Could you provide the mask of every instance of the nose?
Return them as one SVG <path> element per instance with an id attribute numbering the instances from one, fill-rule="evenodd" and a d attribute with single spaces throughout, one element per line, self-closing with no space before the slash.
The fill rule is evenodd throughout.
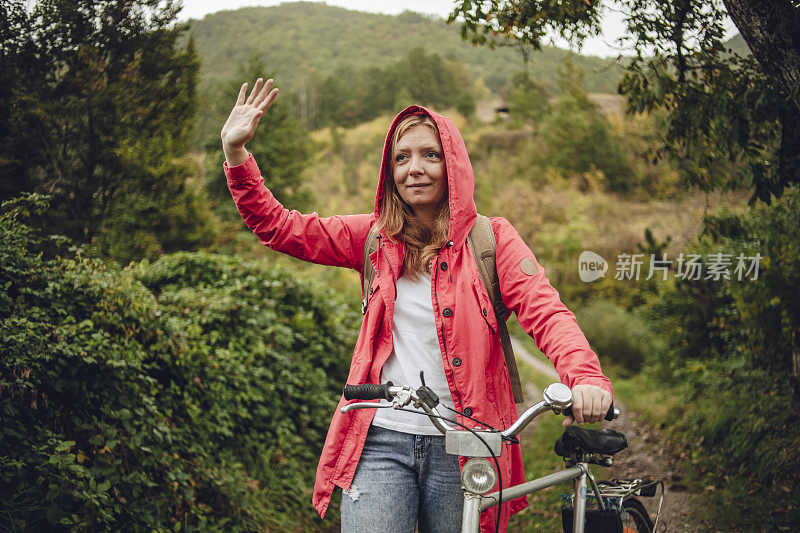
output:
<path id="1" fill-rule="evenodd" d="M 418 175 L 423 173 L 422 158 L 416 155 L 412 155 L 409 168 L 409 173 L 412 175 Z"/>

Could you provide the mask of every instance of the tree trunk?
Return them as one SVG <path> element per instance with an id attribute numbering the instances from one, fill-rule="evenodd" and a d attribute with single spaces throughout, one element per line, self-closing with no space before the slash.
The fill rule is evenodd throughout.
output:
<path id="1" fill-rule="evenodd" d="M 751 50 L 755 58 L 766 72 L 777 80 L 789 104 L 787 112 L 781 119 L 781 144 L 777 154 L 779 163 L 779 190 L 792 183 L 800 182 L 800 50 L 800 7 L 793 5 L 798 3 L 790 0 L 723 0 L 728 12 Z"/>
<path id="2" fill-rule="evenodd" d="M 800 330 L 794 329 L 792 337 L 792 352 L 791 356 L 792 360 L 792 377 L 793 395 L 796 400 L 800 400 Z"/>
<path id="3" fill-rule="evenodd" d="M 753 53 L 754 57 L 762 66 L 766 72 L 776 78 L 791 103 L 800 113 L 800 37 L 800 8 L 792 0 L 723 0 L 729 14 Z"/>

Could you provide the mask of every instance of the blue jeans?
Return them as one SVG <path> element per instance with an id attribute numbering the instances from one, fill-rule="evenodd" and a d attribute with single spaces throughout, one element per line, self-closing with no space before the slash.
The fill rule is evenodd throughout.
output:
<path id="1" fill-rule="evenodd" d="M 341 508 L 341 532 L 346 533 L 360 533 L 373 530 L 388 533 L 414 533 L 417 524 L 419 533 L 458 533 L 461 529 L 463 502 L 458 457 L 444 453 L 444 436 L 422 436 L 394 431 L 372 425 L 369 430 L 364 448 L 350 490 L 342 491 Z"/>

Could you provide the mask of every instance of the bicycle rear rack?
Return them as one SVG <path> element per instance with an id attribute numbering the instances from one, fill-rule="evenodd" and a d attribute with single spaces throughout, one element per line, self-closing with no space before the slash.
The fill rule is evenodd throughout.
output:
<path id="1" fill-rule="evenodd" d="M 655 496 L 657 488 L 661 487 L 661 492 L 656 516 L 653 525 L 653 532 L 655 533 L 659 523 L 664 497 L 664 487 L 663 480 L 652 480 L 648 478 L 643 479 L 638 478 L 634 479 L 614 479 L 597 482 L 601 497 L 616 500 L 618 509 L 622 512 L 622 503 L 624 499 L 632 495 L 651 498 Z M 587 498 L 593 498 L 595 494 L 587 495 Z"/>

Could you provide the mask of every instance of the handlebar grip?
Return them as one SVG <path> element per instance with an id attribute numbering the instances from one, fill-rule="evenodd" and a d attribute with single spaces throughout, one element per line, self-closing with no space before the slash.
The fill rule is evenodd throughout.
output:
<path id="1" fill-rule="evenodd" d="M 365 400 L 382 399 L 391 400 L 391 395 L 388 388 L 394 385 L 390 381 L 384 384 L 375 384 L 345 385 L 343 393 L 345 400 Z"/>
<path id="2" fill-rule="evenodd" d="M 612 421 L 617 418 L 618 414 L 615 409 L 613 402 L 610 406 L 608 411 L 604 417 L 604 420 L 608 421 Z M 572 410 L 570 406 L 561 412 L 565 416 L 572 416 Z"/>

